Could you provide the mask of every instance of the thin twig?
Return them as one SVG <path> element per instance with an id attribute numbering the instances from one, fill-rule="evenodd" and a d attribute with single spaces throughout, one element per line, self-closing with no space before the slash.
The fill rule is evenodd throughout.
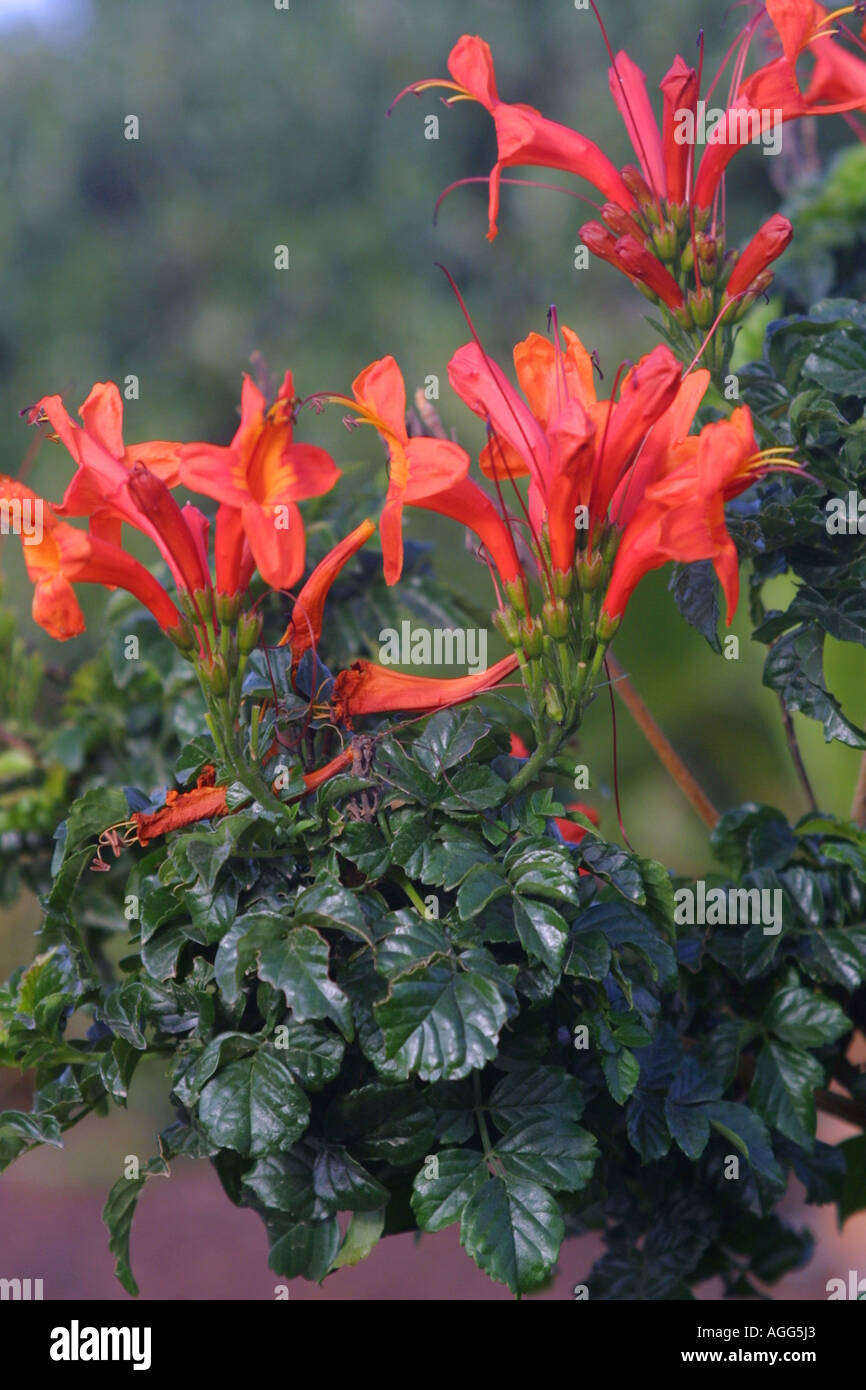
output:
<path id="1" fill-rule="evenodd" d="M 719 821 L 719 813 L 661 730 L 643 701 L 634 688 L 629 678 L 614 656 L 608 652 L 607 660 L 613 681 L 614 688 L 662 764 L 705 823 L 711 830 Z"/>
<path id="2" fill-rule="evenodd" d="M 779 698 L 788 746 L 794 766 L 806 796 L 811 811 L 817 812 L 818 806 L 800 750 L 791 714 L 781 693 L 779 693 Z"/>

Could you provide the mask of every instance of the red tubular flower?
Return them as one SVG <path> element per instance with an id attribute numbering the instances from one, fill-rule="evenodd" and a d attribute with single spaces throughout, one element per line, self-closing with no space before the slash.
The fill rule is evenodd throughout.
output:
<path id="1" fill-rule="evenodd" d="M 243 524 L 243 514 L 240 509 L 222 504 L 217 508 L 214 547 L 216 587 L 220 594 L 232 595 L 247 591 L 255 569 L 255 561 L 250 550 Z"/>
<path id="2" fill-rule="evenodd" d="M 634 201 L 613 164 L 593 142 L 578 132 L 547 119 L 531 106 L 505 103 L 498 96 L 492 55 L 488 44 L 478 36 L 463 35 L 451 51 L 447 65 L 454 81 L 434 80 L 416 83 L 406 90 L 419 93 L 432 87 L 445 87 L 455 93 L 447 102 L 465 99 L 477 101 L 493 116 L 496 129 L 498 157 L 489 179 L 489 241 L 497 235 L 500 179 L 503 169 L 518 166 L 537 166 L 565 171 L 588 181 L 608 199 L 629 208 L 634 206 Z"/>
<path id="3" fill-rule="evenodd" d="M 647 92 L 645 75 L 624 50 L 616 54 L 615 65 L 608 70 L 609 87 L 615 103 L 625 124 L 633 147 L 637 154 L 645 180 L 655 197 L 660 198 L 667 195 L 666 159 L 661 137 Z"/>
<path id="4" fill-rule="evenodd" d="M 485 671 L 468 676 L 446 679 L 416 676 L 391 670 L 365 661 L 357 662 L 337 676 L 332 699 L 337 722 L 345 722 L 355 716 L 394 711 L 435 711 L 462 702 L 491 689 L 519 666 L 517 655 L 509 655 Z"/>
<path id="5" fill-rule="evenodd" d="M 790 243 L 793 236 L 793 227 L 789 220 L 780 214 L 775 214 L 766 221 L 748 244 L 736 264 L 726 287 L 726 296 L 732 300 L 739 294 L 748 290 L 753 281 L 774 261 L 781 255 Z"/>
<path id="6" fill-rule="evenodd" d="M 278 645 L 291 644 L 294 665 L 298 662 L 305 651 L 317 645 L 321 634 L 325 603 L 331 587 L 348 560 L 361 548 L 375 531 L 375 523 L 366 519 L 332 549 L 315 568 L 301 590 L 294 605 L 290 621 Z"/>
<path id="7" fill-rule="evenodd" d="M 165 806 L 152 813 L 134 812 L 130 820 L 136 829 L 138 842 L 143 846 L 173 830 L 204 820 L 209 820 L 228 813 L 226 786 L 215 786 L 215 769 L 209 765 L 199 775 L 195 788 L 184 793 L 171 788 L 167 793 Z"/>
<path id="8" fill-rule="evenodd" d="M 125 446 L 122 433 L 123 405 L 116 383 L 96 383 L 79 410 L 82 427 L 70 419 L 59 396 L 44 397 L 30 413 L 31 421 L 47 418 L 79 467 L 56 510 L 59 516 L 86 516 L 91 518 L 91 532 L 119 546 L 123 520 L 139 527 L 139 517 L 127 514 L 117 502 L 114 495 L 128 473 L 137 465 L 144 465 L 170 488 L 178 485 L 181 444 L 162 440 Z"/>
<path id="9" fill-rule="evenodd" d="M 623 532 L 602 609 L 611 620 L 620 618 L 637 583 L 652 570 L 669 561 L 688 562 L 711 559 L 726 597 L 728 626 L 732 622 L 738 601 L 739 585 L 737 551 L 725 525 L 724 505 L 778 463 L 758 452 L 748 407 L 737 408 L 729 419 L 710 423 L 698 434 L 680 442 L 671 470 L 647 487 Z"/>
<path id="10" fill-rule="evenodd" d="M 273 406 L 266 412 L 264 395 L 246 374 L 243 381 L 240 424 L 229 446 L 223 447 L 200 443 L 183 446 L 179 470 L 184 484 L 239 512 L 242 527 L 256 564 L 265 582 L 275 588 L 291 588 L 304 572 L 305 534 L 297 501 L 324 494 L 332 488 L 340 474 L 331 456 L 322 448 L 293 441 L 293 412 L 294 390 L 291 372 L 287 372 Z M 223 553 L 225 583 L 237 579 L 231 566 L 239 561 L 230 543 Z M 237 542 L 237 524 L 231 531 L 224 518 L 223 539 L 228 543 L 232 534 Z"/>
<path id="11" fill-rule="evenodd" d="M 85 632 L 84 618 L 72 587 L 73 582 L 95 583 L 108 587 L 121 587 L 131 593 L 151 611 L 165 632 L 172 633 L 182 625 L 182 617 L 164 589 L 144 567 L 118 547 L 78 529 L 59 519 L 49 504 L 16 480 L 0 476 L 0 496 L 4 502 L 27 503 L 39 521 L 40 536 L 24 536 L 23 553 L 28 574 L 35 587 L 32 610 L 34 621 L 57 640 L 66 640 Z"/>
<path id="12" fill-rule="evenodd" d="M 473 480 L 467 478 L 448 489 L 418 501 L 416 505 L 460 522 L 478 535 L 501 580 L 506 584 L 517 583 L 521 578 L 523 572 L 511 532 L 490 498 Z M 414 502 L 411 478 L 405 501 Z"/>
<path id="13" fill-rule="evenodd" d="M 676 140 L 678 113 L 685 111 L 695 113 L 699 94 L 698 79 L 696 71 L 688 66 L 681 56 L 677 55 L 671 67 L 660 83 L 664 102 L 662 135 L 667 185 L 667 196 L 670 203 L 682 204 L 686 201 L 689 167 L 689 146 Z"/>
<path id="14" fill-rule="evenodd" d="M 134 504 L 149 520 L 160 541 L 160 547 L 168 560 L 181 588 L 193 592 L 210 590 L 211 582 L 206 556 L 202 554 L 201 537 L 189 525 L 166 485 L 154 474 L 137 463 L 130 473 L 124 487 Z"/>
<path id="15" fill-rule="evenodd" d="M 595 528 L 604 522 L 616 488 L 633 463 L 648 432 L 678 396 L 682 369 L 667 346 L 658 346 L 625 375 L 617 402 L 597 401 L 591 359 L 575 334 L 563 325 L 564 350 L 539 334 L 532 334 L 515 348 L 514 362 L 523 398 L 474 342 L 461 347 L 449 363 L 449 381 L 471 410 L 489 421 L 494 437 L 482 456 L 482 469 L 501 479 L 529 473 L 529 512 L 537 531 L 546 526 L 553 569 L 562 573 L 571 570 L 575 552 L 575 509 L 579 504 L 589 508 L 589 543 Z"/>
<path id="16" fill-rule="evenodd" d="M 647 286 L 670 310 L 680 309 L 685 302 L 683 293 L 673 276 L 651 251 L 630 236 L 623 236 L 616 241 L 615 248 L 616 264 L 635 280 Z"/>
<path id="17" fill-rule="evenodd" d="M 406 393 L 402 374 L 394 358 L 386 356 L 368 365 L 353 381 L 353 398 L 328 393 L 326 399 L 347 406 L 361 423 L 372 425 L 380 434 L 388 451 L 390 466 L 388 491 L 380 522 L 385 578 L 389 585 L 396 583 L 403 571 L 402 511 L 405 504 L 429 506 L 432 499 L 461 482 L 466 476 L 470 463 L 468 454 L 453 441 L 421 436 L 409 437 L 406 425 Z"/>

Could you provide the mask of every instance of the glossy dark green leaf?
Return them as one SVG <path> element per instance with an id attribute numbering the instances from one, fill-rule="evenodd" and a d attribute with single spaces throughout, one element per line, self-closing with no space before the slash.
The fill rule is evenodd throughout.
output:
<path id="1" fill-rule="evenodd" d="M 492 1278 L 507 1285 L 515 1293 L 528 1293 L 543 1285 L 555 1263 L 564 1233 L 564 1224 L 558 1204 L 548 1191 L 534 1183 L 497 1178 L 489 1178 L 464 1207 L 461 1225 L 461 1243 L 477 1265 Z"/>
<path id="2" fill-rule="evenodd" d="M 298 1023 L 329 1017 L 349 1041 L 354 1037 L 354 1027 L 349 999 L 329 976 L 329 947 L 324 938 L 312 927 L 289 926 L 281 938 L 267 940 L 259 950 L 259 976 L 282 992 Z"/>
<path id="3" fill-rule="evenodd" d="M 288 1149 L 306 1130 L 309 1120 L 309 1103 L 279 1053 L 260 1047 L 250 1055 L 231 1062 L 203 1086 L 199 1101 L 198 1118 L 207 1136 L 216 1144 L 255 1157 L 264 1156 Z"/>

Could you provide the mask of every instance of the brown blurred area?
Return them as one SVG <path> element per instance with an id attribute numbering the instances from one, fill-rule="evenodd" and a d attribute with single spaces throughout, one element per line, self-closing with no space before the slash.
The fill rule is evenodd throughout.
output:
<path id="1" fill-rule="evenodd" d="M 508 1289 L 492 1283 L 460 1248 L 457 1226 L 435 1235 L 387 1237 L 360 1266 L 336 1272 L 320 1287 L 301 1279 L 284 1281 L 268 1269 L 265 1230 L 255 1213 L 232 1207 L 208 1163 L 181 1160 L 173 1164 L 170 1178 L 150 1180 L 142 1195 L 132 1234 L 132 1263 L 143 1300 L 239 1300 L 274 1299 L 276 1285 L 288 1283 L 291 1300 L 476 1301 L 511 1299 Z M 122 1300 L 129 1298 L 115 1279 L 101 1212 L 107 1191 L 129 1153 L 150 1154 L 135 1146 L 136 1126 L 131 1116 L 112 1117 L 108 1123 L 92 1116 L 67 1137 L 64 1151 L 44 1149 L 25 1156 L 0 1181 L 0 1277 L 43 1278 L 45 1299 Z M 814 1259 L 769 1289 L 774 1300 L 823 1300 L 830 1278 L 848 1279 L 849 1269 L 866 1277 L 866 1212 L 850 1219 L 840 1233 L 833 1209 L 804 1207 L 800 1185 L 794 1182 L 781 1214 L 798 1227 L 808 1226 L 817 1238 Z M 593 1235 L 565 1242 L 552 1284 L 534 1297 L 546 1300 L 571 1299 L 604 1247 Z M 833 1144 L 851 1135 L 851 1127 L 831 1119 L 821 1121 L 820 1136 Z M 718 1280 L 699 1288 L 698 1298 L 712 1300 L 722 1296 Z"/>

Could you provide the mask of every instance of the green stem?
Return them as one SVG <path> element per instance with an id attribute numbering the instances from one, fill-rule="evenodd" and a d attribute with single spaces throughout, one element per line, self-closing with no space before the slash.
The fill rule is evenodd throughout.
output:
<path id="1" fill-rule="evenodd" d="M 399 885 L 425 921 L 428 916 L 426 905 L 402 869 L 393 869 L 391 873 L 392 880 Z"/>
<path id="2" fill-rule="evenodd" d="M 491 1163 L 494 1158 L 494 1149 L 484 1113 L 479 1072 L 476 1070 L 472 1072 L 474 1105 L 476 1118 L 484 1152 L 485 1158 Z"/>

